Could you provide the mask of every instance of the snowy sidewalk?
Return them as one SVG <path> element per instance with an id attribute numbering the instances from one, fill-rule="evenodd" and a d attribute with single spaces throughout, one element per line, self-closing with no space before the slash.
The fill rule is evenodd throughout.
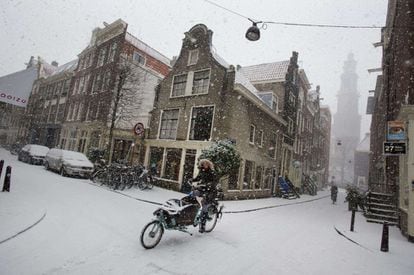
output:
<path id="1" fill-rule="evenodd" d="M 21 200 L 19 195 L 14 192 L 7 193 L 5 192 L 0 192 L 0 242 L 1 243 L 21 233 L 29 228 L 38 222 L 43 219 L 46 214 L 46 210 L 41 206 L 37 204 L 34 204 L 30 201 L 25 201 Z"/>
<path id="2" fill-rule="evenodd" d="M 344 216 L 349 218 L 348 219 L 344 218 L 336 222 L 335 227 L 337 229 L 344 235 L 348 238 L 359 244 L 362 247 L 372 252 L 376 252 L 380 251 L 383 227 L 383 224 L 372 223 L 368 223 L 362 213 L 363 212 L 356 212 L 355 217 L 354 227 L 354 231 L 350 231 L 351 222 L 351 218 L 352 212 L 345 209 Z M 407 247 L 407 240 L 401 233 L 399 229 L 395 226 L 389 226 L 389 253 L 395 253 L 395 251 L 399 251 L 399 253 L 406 253 L 410 250 L 405 251 L 401 251 L 401 248 Z M 344 204 L 345 208 L 348 204 Z"/>
<path id="3" fill-rule="evenodd" d="M 6 166 L 12 166 L 12 171 L 10 192 L 0 192 L 0 243 L 3 242 L 27 229 L 44 217 L 46 213 L 45 207 L 41 204 L 32 202 L 25 194 L 26 193 L 24 189 L 20 190 L 21 186 L 15 185 L 15 181 L 14 177 L 16 172 L 14 168 L 15 164 L 13 160 L 14 156 L 10 155 L 6 150 L 0 148 L 0 159 L 6 160 L 5 161 L 0 181 L 0 188 L 2 191 L 5 175 Z"/>

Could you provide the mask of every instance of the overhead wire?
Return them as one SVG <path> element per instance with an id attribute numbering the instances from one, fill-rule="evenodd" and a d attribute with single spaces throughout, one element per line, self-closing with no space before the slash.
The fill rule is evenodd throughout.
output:
<path id="1" fill-rule="evenodd" d="M 266 24 L 270 24 L 283 25 L 290 26 L 309 27 L 313 27 L 334 28 L 338 28 L 359 29 L 380 29 L 385 27 L 383 26 L 379 26 L 371 25 L 373 26 L 363 25 L 346 25 L 324 24 L 302 23 L 287 22 L 273 21 L 264 21 L 254 20 L 248 17 L 233 10 L 229 9 L 214 2 L 209 0 L 203 0 L 206 2 L 210 4 L 220 8 L 236 15 L 244 18 L 255 23 L 262 23 L 262 28 L 266 27 Z"/>

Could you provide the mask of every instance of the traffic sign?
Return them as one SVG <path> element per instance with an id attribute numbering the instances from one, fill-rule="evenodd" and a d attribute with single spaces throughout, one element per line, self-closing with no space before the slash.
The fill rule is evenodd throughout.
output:
<path id="1" fill-rule="evenodd" d="M 143 123 L 137 123 L 136 125 L 135 123 L 134 130 L 133 128 L 135 134 L 138 136 L 142 137 L 144 135 L 144 131 L 145 131 Z"/>

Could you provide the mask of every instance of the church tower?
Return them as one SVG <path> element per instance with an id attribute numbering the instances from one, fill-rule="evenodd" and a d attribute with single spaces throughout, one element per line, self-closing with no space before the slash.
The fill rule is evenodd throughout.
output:
<path id="1" fill-rule="evenodd" d="M 354 152 L 358 145 L 360 140 L 361 117 L 358 111 L 359 94 L 357 90 L 357 85 L 358 77 L 356 73 L 356 67 L 357 63 L 354 58 L 354 54 L 350 53 L 347 59 L 344 63 L 343 70 L 341 77 L 341 83 L 337 98 L 337 111 L 334 117 L 332 137 L 332 161 L 331 176 L 335 176 L 334 182 L 344 187 L 348 184 L 352 184 L 353 180 Z"/>

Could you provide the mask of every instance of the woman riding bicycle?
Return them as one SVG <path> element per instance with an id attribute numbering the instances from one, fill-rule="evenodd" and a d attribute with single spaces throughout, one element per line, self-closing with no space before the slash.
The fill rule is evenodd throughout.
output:
<path id="1" fill-rule="evenodd" d="M 217 181 L 213 163 L 209 160 L 205 159 L 201 159 L 198 166 L 199 172 L 198 176 L 195 178 L 193 180 L 195 190 L 193 194 L 196 198 L 197 202 L 200 204 L 202 213 L 201 218 L 201 226 L 199 232 L 203 233 L 205 229 L 205 225 L 208 214 L 207 211 L 209 203 L 214 200 L 217 195 Z"/>

